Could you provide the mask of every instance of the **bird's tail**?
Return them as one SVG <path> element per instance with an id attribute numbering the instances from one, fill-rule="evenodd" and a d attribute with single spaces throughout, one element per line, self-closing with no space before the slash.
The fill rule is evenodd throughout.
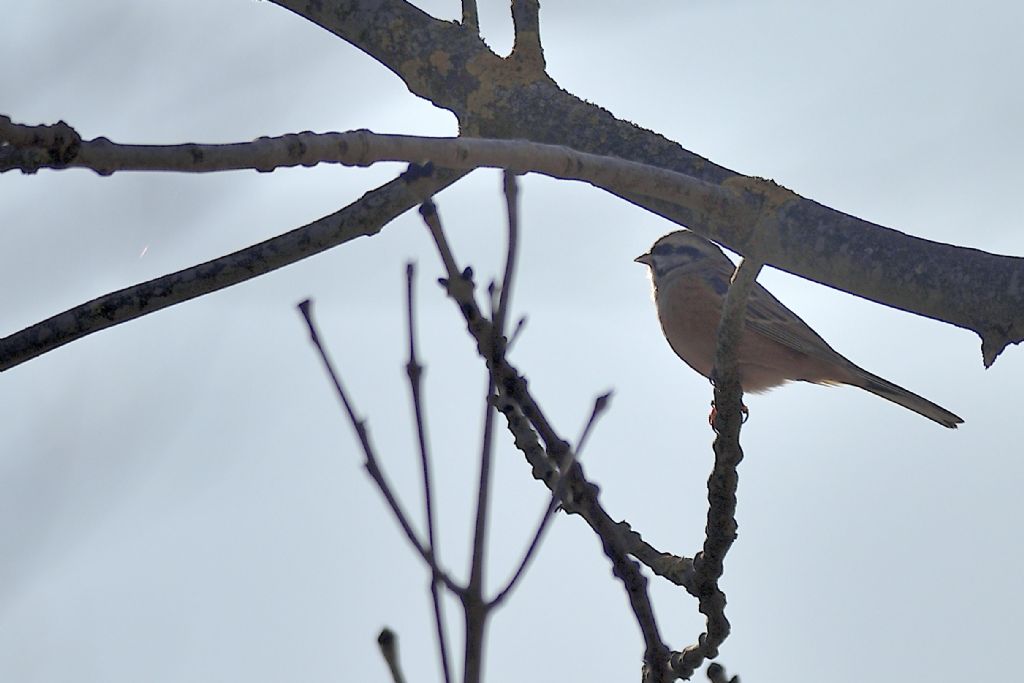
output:
<path id="1" fill-rule="evenodd" d="M 963 419 L 942 407 L 889 381 L 877 376 L 857 367 L 852 379 L 849 383 L 895 403 L 926 417 L 948 428 L 956 428 L 959 424 L 963 423 Z"/>

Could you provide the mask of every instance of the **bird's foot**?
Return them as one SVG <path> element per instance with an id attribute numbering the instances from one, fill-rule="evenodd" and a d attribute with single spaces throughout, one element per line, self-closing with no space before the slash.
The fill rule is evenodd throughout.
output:
<path id="1" fill-rule="evenodd" d="M 711 403 L 711 410 L 709 414 L 708 421 L 713 431 L 717 433 L 717 429 L 715 427 L 715 421 L 717 417 L 717 408 L 713 400 Z M 740 424 L 745 424 L 749 417 L 749 410 L 746 406 L 741 404 L 742 419 Z"/>

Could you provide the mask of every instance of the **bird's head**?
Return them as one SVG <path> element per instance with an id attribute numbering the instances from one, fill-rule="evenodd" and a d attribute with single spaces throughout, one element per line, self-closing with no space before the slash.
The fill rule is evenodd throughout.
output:
<path id="1" fill-rule="evenodd" d="M 718 246 L 689 230 L 680 230 L 668 234 L 657 240 L 648 252 L 636 258 L 636 262 L 646 265 L 650 268 L 655 285 L 669 277 L 674 277 L 712 264 L 728 266 L 731 273 L 731 263 Z"/>

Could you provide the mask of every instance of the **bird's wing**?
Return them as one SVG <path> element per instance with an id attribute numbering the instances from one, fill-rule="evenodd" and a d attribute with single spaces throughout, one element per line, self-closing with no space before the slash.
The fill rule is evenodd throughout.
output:
<path id="1" fill-rule="evenodd" d="M 748 298 L 746 320 L 747 329 L 751 330 L 783 345 L 812 357 L 834 362 L 838 360 L 846 364 L 852 364 L 834 349 L 795 313 L 789 309 L 762 286 L 755 282 Z"/>

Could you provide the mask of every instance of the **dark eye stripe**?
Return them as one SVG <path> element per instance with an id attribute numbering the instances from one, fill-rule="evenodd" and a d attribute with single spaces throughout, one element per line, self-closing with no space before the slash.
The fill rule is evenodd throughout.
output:
<path id="1" fill-rule="evenodd" d="M 656 255 L 679 254 L 684 254 L 695 260 L 702 256 L 702 252 L 698 249 L 694 247 L 681 245 L 662 244 L 656 246 L 652 249 L 652 253 Z"/>
<path id="2" fill-rule="evenodd" d="M 689 265 L 705 258 L 705 254 L 701 250 L 691 246 L 666 244 L 661 244 L 652 248 L 651 254 L 655 256 L 654 270 L 659 278 L 663 277 L 672 271 Z"/>

